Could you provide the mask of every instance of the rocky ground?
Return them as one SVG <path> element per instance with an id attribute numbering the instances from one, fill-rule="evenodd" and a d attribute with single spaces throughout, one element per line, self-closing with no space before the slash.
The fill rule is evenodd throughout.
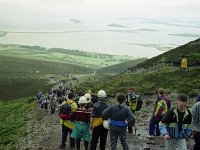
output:
<path id="1" fill-rule="evenodd" d="M 21 150 L 58 150 L 59 148 L 60 143 L 61 139 L 61 125 L 59 124 L 59 120 L 58 111 L 55 112 L 55 114 L 50 114 L 50 112 L 47 112 L 41 111 L 41 115 L 43 114 L 44 116 L 42 120 L 38 121 L 33 120 L 28 123 L 30 124 L 27 125 L 25 130 L 27 130 L 29 134 L 25 137 L 19 139 L 18 149 Z M 147 150 L 151 149 L 156 150 L 163 150 L 164 148 L 164 141 L 162 137 L 147 138 L 148 134 L 148 129 L 149 119 L 150 119 L 153 107 L 153 103 L 149 105 L 144 105 L 141 111 L 135 114 L 136 118 L 136 125 L 138 129 L 136 133 L 130 134 L 127 136 L 130 148 L 130 150 Z M 109 150 L 110 148 L 109 143 L 109 135 L 108 137 L 106 149 Z M 117 150 L 121 150 L 122 148 L 120 143 L 118 140 Z M 69 143 L 67 140 L 67 143 L 66 150 L 69 149 Z M 192 142 L 189 142 L 189 149 L 191 149 Z M 82 149 L 84 149 L 83 146 Z"/>

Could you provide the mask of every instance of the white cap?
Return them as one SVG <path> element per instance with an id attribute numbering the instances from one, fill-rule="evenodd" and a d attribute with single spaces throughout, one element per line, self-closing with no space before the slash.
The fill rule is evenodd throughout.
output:
<path id="1" fill-rule="evenodd" d="M 91 100 L 91 95 L 88 93 L 87 92 L 84 96 L 87 100 L 87 102 L 90 102 Z"/>
<path id="2" fill-rule="evenodd" d="M 106 96 L 106 92 L 104 90 L 100 90 L 97 95 L 98 97 L 105 98 Z"/>
<path id="3" fill-rule="evenodd" d="M 82 95 L 79 99 L 78 104 L 83 104 L 87 103 L 87 99 L 83 96 Z"/>

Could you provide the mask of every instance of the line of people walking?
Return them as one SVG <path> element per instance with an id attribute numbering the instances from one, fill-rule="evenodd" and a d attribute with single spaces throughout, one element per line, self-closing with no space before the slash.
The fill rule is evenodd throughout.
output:
<path id="1" fill-rule="evenodd" d="M 68 97 L 69 99 L 63 102 L 63 104 L 60 109 L 60 114 L 62 129 L 62 138 L 61 142 L 60 149 L 65 149 L 66 145 L 67 136 L 70 135 L 70 146 L 69 148 L 73 149 L 76 147 L 77 150 L 81 149 L 80 143 L 81 137 L 84 141 L 85 150 L 96 150 L 98 142 L 100 139 L 99 146 L 100 150 L 105 150 L 106 146 L 108 130 L 108 126 L 110 131 L 110 141 L 112 150 L 116 150 L 117 142 L 118 138 L 120 138 L 123 149 L 128 150 L 129 148 L 128 143 L 126 138 L 127 128 L 128 124 L 134 124 L 135 120 L 133 114 L 130 109 L 126 106 L 126 96 L 123 94 L 117 94 L 116 99 L 117 103 L 110 106 L 109 105 L 106 100 L 107 96 L 105 90 L 100 90 L 97 95 L 98 101 L 92 105 L 92 108 L 90 107 L 91 103 L 91 98 L 88 99 L 89 92 L 79 98 L 78 105 L 72 100 L 74 95 L 73 93 L 69 93 Z M 71 106 L 71 113 L 63 111 L 64 106 L 67 110 L 69 105 Z M 109 120 L 109 125 L 104 124 L 104 120 Z M 93 131 L 90 138 L 90 128 Z M 89 144 L 90 141 L 90 146 Z"/>
<path id="2" fill-rule="evenodd" d="M 121 93 L 116 95 L 116 102 L 110 106 L 107 100 L 107 95 L 104 90 L 100 90 L 97 95 L 97 99 L 94 104 L 92 101 L 91 91 L 83 94 L 75 101 L 75 96 L 73 92 L 69 92 L 67 97 L 64 100 L 61 105 L 59 115 L 61 119 L 60 123 L 62 126 L 62 131 L 60 149 L 65 149 L 68 136 L 69 138 L 69 148 L 79 150 L 85 148 L 85 150 L 96 150 L 99 142 L 99 150 L 106 150 L 107 138 L 108 132 L 110 137 L 110 144 L 111 150 L 116 150 L 118 138 L 120 139 L 123 150 L 129 150 L 129 146 L 127 140 L 127 133 L 133 133 L 133 129 L 136 129 L 134 113 L 142 108 L 143 102 L 140 95 L 135 94 L 134 88 L 130 87 L 127 94 L 125 95 Z M 167 97 L 164 89 L 160 88 L 157 92 L 157 97 L 152 115 L 149 124 L 149 136 L 162 136 L 165 140 L 165 150 L 187 150 L 187 141 L 193 134 L 195 143 L 193 149 L 194 150 L 200 150 L 200 94 L 197 98 L 196 102 L 191 109 L 186 108 L 188 100 L 188 96 L 184 94 L 178 94 L 176 102 L 178 106 L 172 106 L 171 101 Z M 83 139 L 84 146 L 81 146 L 81 139 Z"/>

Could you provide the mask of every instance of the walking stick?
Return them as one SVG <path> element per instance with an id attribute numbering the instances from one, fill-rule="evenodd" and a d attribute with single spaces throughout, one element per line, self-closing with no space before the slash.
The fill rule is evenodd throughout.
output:
<path id="1" fill-rule="evenodd" d="M 187 137 L 186 141 L 189 141 L 193 135 L 194 136 L 196 133 L 196 132 L 194 129 L 188 137 Z"/>

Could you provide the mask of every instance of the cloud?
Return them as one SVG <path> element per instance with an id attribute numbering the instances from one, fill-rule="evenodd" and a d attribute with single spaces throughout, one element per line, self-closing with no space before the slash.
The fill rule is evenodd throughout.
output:
<path id="1" fill-rule="evenodd" d="M 199 18 L 198 14 L 200 13 L 200 1 L 194 0 L 169 0 L 165 1 L 159 0 L 0 0 L 0 20 L 1 22 L 3 17 L 5 19 L 10 17 L 14 19 L 15 18 L 22 18 L 29 20 L 33 19 L 44 20 L 52 19 L 57 20 L 64 20 L 72 18 L 89 17 L 131 17 L 135 16 L 138 17 L 148 17 L 173 18 L 192 19 L 194 20 Z"/>

